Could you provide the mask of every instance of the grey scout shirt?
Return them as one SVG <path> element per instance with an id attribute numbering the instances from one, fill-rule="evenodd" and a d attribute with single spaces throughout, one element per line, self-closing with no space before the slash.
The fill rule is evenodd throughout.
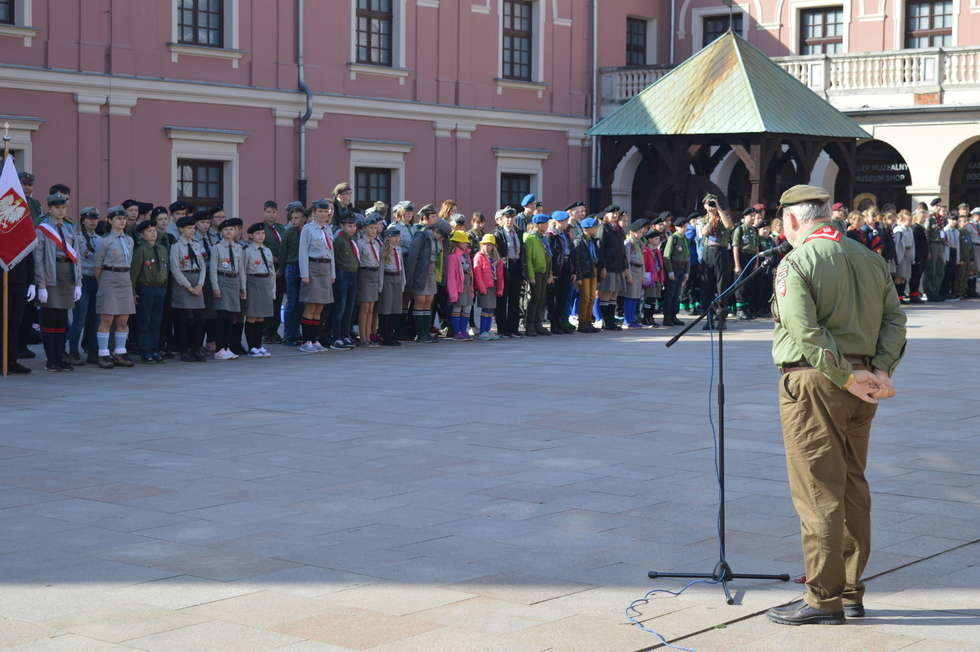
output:
<path id="1" fill-rule="evenodd" d="M 94 261 L 96 268 L 110 267 L 129 269 L 132 260 L 134 245 L 133 239 L 123 233 L 117 234 L 111 232 L 101 239 L 95 253 Z"/>
<path id="2" fill-rule="evenodd" d="M 214 287 L 217 288 L 217 279 L 219 274 L 228 277 L 232 276 L 237 277 L 240 289 L 245 289 L 246 280 L 243 250 L 239 243 L 223 241 L 213 246 L 209 265 L 209 269 Z"/>
<path id="3" fill-rule="evenodd" d="M 83 229 L 79 228 L 74 237 L 74 248 L 78 252 L 82 276 L 94 276 L 95 270 L 95 253 L 103 236 L 92 233 L 86 238 L 83 233 Z"/>
<path id="4" fill-rule="evenodd" d="M 33 254 L 35 259 L 35 285 L 40 288 L 57 286 L 57 261 L 62 260 L 70 260 L 64 250 L 38 227 L 36 235 L 36 246 Z M 77 261 L 74 265 L 74 286 L 81 286 L 81 267 Z M 62 223 L 62 232 L 69 246 L 73 238 Z M 54 227 L 53 221 L 49 223 Z"/>
<path id="5" fill-rule="evenodd" d="M 329 259 L 330 279 L 336 278 L 335 269 L 333 240 L 331 226 L 327 224 L 321 227 L 317 222 L 311 221 L 304 226 L 300 234 L 299 251 L 298 261 L 301 278 L 310 278 L 309 258 Z"/>
<path id="6" fill-rule="evenodd" d="M 187 289 L 204 285 L 206 278 L 206 266 L 202 245 L 196 241 L 189 241 L 181 238 L 170 249 L 170 267 L 173 278 L 180 286 Z"/>

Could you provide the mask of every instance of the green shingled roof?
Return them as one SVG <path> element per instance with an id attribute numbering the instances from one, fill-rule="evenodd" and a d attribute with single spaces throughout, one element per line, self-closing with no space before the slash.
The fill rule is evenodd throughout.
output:
<path id="1" fill-rule="evenodd" d="M 775 133 L 847 138 L 871 138 L 852 118 L 842 114 L 753 46 L 731 31 L 710 44 L 607 116 L 587 133 L 599 136 L 763 133 Z"/>

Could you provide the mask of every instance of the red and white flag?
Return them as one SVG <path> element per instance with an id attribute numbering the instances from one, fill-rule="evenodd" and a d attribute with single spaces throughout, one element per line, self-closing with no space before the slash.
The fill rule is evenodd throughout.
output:
<path id="1" fill-rule="evenodd" d="M 13 267 L 24 257 L 32 251 L 36 243 L 36 234 L 31 217 L 31 213 L 20 182 L 13 157 L 8 154 L 0 174 L 0 269 L 6 271 Z"/>

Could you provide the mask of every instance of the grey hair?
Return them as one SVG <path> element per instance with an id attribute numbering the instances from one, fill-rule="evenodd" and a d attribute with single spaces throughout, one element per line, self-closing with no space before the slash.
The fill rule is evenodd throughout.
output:
<path id="1" fill-rule="evenodd" d="M 791 212 L 800 222 L 807 223 L 831 219 L 832 214 L 829 200 L 822 202 L 804 202 L 788 206 L 787 210 Z"/>

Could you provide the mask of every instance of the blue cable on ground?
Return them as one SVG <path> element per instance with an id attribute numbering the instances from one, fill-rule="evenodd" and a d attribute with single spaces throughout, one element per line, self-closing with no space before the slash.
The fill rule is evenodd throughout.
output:
<path id="1" fill-rule="evenodd" d="M 699 583 L 714 584 L 718 584 L 717 580 L 697 579 L 689 582 L 677 591 L 673 591 L 666 589 L 654 589 L 647 592 L 643 597 L 633 601 L 625 610 L 625 617 L 640 629 L 657 637 L 663 645 L 670 648 L 680 650 L 686 652 L 697 652 L 692 648 L 690 648 L 674 645 L 668 642 L 665 637 L 654 630 L 645 626 L 634 616 L 630 612 L 634 612 L 639 616 L 640 614 L 636 607 L 641 604 L 649 603 L 651 596 L 657 593 L 665 593 L 675 596 L 679 596 L 692 586 Z"/>

